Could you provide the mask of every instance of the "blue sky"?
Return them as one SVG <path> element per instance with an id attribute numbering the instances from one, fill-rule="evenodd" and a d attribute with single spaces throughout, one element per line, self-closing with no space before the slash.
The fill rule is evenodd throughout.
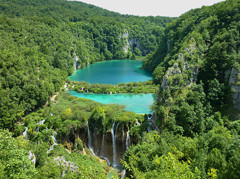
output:
<path id="1" fill-rule="evenodd" d="M 222 1 L 224 0 L 78 0 L 86 3 L 91 4 L 113 11 L 118 12 L 122 14 L 138 15 L 143 16 L 164 16 L 177 17 L 186 12 L 190 10 L 195 8 L 199 8 L 204 5 L 211 5 L 218 2 Z"/>

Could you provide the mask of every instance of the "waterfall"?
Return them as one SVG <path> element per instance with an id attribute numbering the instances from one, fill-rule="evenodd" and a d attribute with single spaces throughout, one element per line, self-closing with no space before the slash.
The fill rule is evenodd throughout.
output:
<path id="1" fill-rule="evenodd" d="M 93 138 L 92 149 L 94 149 L 94 152 L 96 156 L 100 155 L 100 151 L 101 153 L 100 149 L 101 150 L 99 143 L 98 145 L 98 138 L 96 134 L 95 129 L 93 129 L 92 136 L 93 134 Z"/>
<path id="2" fill-rule="evenodd" d="M 124 139 L 125 135 L 124 128 L 124 123 L 122 126 L 122 142 L 123 150 L 125 150 Z"/>
<path id="3" fill-rule="evenodd" d="M 114 129 L 115 121 L 112 126 L 111 132 L 112 134 L 112 141 L 113 145 L 112 143 L 113 147 L 113 162 L 112 166 L 115 167 L 117 166 L 116 161 L 116 143 L 114 133 Z"/>
<path id="4" fill-rule="evenodd" d="M 54 140 L 54 144 L 57 144 L 57 141 L 55 137 L 55 133 L 53 133 L 52 138 Z"/>
<path id="5" fill-rule="evenodd" d="M 129 131 L 130 133 L 129 129 L 127 132 L 126 143 L 126 150 L 127 150 L 131 143 L 130 142 L 130 138 Z"/>
<path id="6" fill-rule="evenodd" d="M 139 127 L 140 124 L 138 120 L 139 119 L 136 119 L 136 123 Z"/>
<path id="7" fill-rule="evenodd" d="M 54 142 L 50 147 L 50 149 L 46 152 L 49 153 L 52 149 L 53 151 L 54 145 L 57 145 L 57 141 L 55 137 L 55 133 L 53 133 L 52 136 L 51 136 Z"/>
<path id="8" fill-rule="evenodd" d="M 24 138 L 27 138 L 27 135 L 28 127 L 26 127 L 24 132 L 23 133 Z"/>
<path id="9" fill-rule="evenodd" d="M 46 120 L 42 120 L 38 123 L 35 124 L 43 125 L 45 121 Z"/>
<path id="10" fill-rule="evenodd" d="M 101 147 L 101 155 L 104 155 L 104 146 L 105 138 L 105 134 L 103 134 L 102 142 Z"/>
<path id="11" fill-rule="evenodd" d="M 101 156 L 99 157 L 107 161 L 108 166 L 112 165 L 111 164 L 107 157 Z"/>
<path id="12" fill-rule="evenodd" d="M 124 128 L 124 123 L 122 126 L 122 143 L 124 143 L 124 135 L 125 137 Z"/>
<path id="13" fill-rule="evenodd" d="M 115 135 L 115 139 L 116 141 L 118 130 L 118 129 L 119 121 L 116 127 Z"/>
<path id="14" fill-rule="evenodd" d="M 148 132 L 149 132 L 153 131 L 150 129 L 150 125 L 152 128 L 152 124 L 151 117 L 148 116 Z"/>
<path id="15" fill-rule="evenodd" d="M 91 136 L 88 122 L 87 121 L 87 125 L 88 137 L 88 145 L 89 149 L 92 153 L 95 157 L 95 154 L 92 148 Z"/>
<path id="16" fill-rule="evenodd" d="M 121 173 L 121 179 L 123 179 L 124 178 L 126 174 L 126 170 L 124 169 Z"/>

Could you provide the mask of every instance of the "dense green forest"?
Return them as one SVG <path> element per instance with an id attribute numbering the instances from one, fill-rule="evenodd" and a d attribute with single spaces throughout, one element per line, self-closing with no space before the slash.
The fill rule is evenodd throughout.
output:
<path id="1" fill-rule="evenodd" d="M 240 101 L 239 97 L 240 55 L 240 1 L 236 0 L 228 0 L 212 6 L 199 9 L 191 10 L 169 24 L 165 30 L 157 50 L 146 58 L 143 63 L 143 67 L 153 72 L 154 83 L 160 85 L 157 99 L 154 106 L 154 122 L 158 132 L 146 133 L 141 140 L 136 146 L 132 146 L 126 153 L 124 157 L 124 166 L 127 168 L 131 175 L 137 178 L 239 178 L 239 170 L 240 162 L 238 156 L 240 152 L 239 135 L 240 135 L 239 108 Z"/>
<path id="2" fill-rule="evenodd" d="M 164 27 L 173 19 L 166 17 L 140 17 L 121 15 L 117 13 L 107 11 L 97 7 L 78 2 L 68 2 L 64 0 L 53 0 L 49 1 L 41 0 L 34 1 L 0 0 L 0 7 L 0 98 L 2 99 L 0 103 L 0 124 L 1 128 L 13 130 L 15 122 L 25 115 L 43 106 L 51 96 L 63 86 L 67 76 L 73 73 L 75 67 L 82 68 L 97 61 L 125 58 L 135 58 L 135 56 L 144 55 L 153 51 L 160 40 Z"/>
<path id="3" fill-rule="evenodd" d="M 87 93 L 85 92 L 92 93 L 104 93 L 108 94 L 125 93 L 136 93 L 134 94 L 141 93 L 156 93 L 157 86 L 151 81 L 141 82 L 124 83 L 120 83 L 116 85 L 106 84 L 97 84 L 99 83 L 92 84 L 82 81 L 81 82 L 69 81 L 67 86 L 68 90 L 76 91 L 80 93 Z"/>
<path id="4" fill-rule="evenodd" d="M 126 172 L 126 178 L 240 178 L 240 124 L 239 120 L 240 98 L 240 4 L 239 0 L 229 0 L 207 7 L 191 10 L 178 18 L 160 17 L 141 17 L 119 14 L 79 2 L 60 0 L 0 0 L 0 178 L 120 178 L 119 174 L 110 167 L 105 160 L 95 156 L 90 147 L 89 138 L 93 137 L 96 143 L 110 141 L 113 149 L 113 140 L 119 138 L 117 142 L 126 147 L 120 170 Z M 103 85 L 69 81 L 67 77 L 77 69 L 102 60 L 123 59 L 134 59 L 138 56 L 146 56 L 143 62 L 143 67 L 153 73 L 153 81 L 113 85 Z M 157 99 L 152 107 L 153 115 L 143 115 L 125 111 L 122 105 L 105 105 L 86 99 L 81 99 L 71 96 L 65 92 L 64 83 L 67 88 L 81 92 L 111 93 L 142 93 L 157 92 Z M 50 100 L 52 95 L 56 95 L 54 99 Z"/>
<path id="5" fill-rule="evenodd" d="M 88 178 L 105 178 L 109 176 L 117 178 L 117 173 L 112 171 L 105 161 L 95 157 L 88 148 L 86 144 L 87 120 L 97 129 L 97 133 L 110 132 L 113 121 L 117 121 L 127 128 L 133 128 L 137 118 L 140 123 L 144 120 L 142 115 L 124 111 L 123 106 L 115 105 L 102 105 L 89 100 L 78 99 L 70 96 L 64 92 L 63 86 L 67 79 L 76 69 L 83 68 L 97 61 L 117 59 L 134 59 L 139 56 L 145 56 L 155 50 L 166 26 L 175 18 L 163 17 L 139 17 L 115 13 L 90 5 L 79 2 L 70 2 L 63 0 L 28 0 L 24 1 L 10 0 L 0 0 L 0 134 L 0 178 L 60 178 L 77 178 L 81 177 Z M 152 82 L 136 85 L 141 86 L 146 85 L 145 92 L 151 91 Z M 121 90 L 133 90 L 133 84 L 122 85 Z M 136 129 L 131 134 L 139 138 L 141 131 Z M 61 91 L 53 103 L 49 98 Z"/>

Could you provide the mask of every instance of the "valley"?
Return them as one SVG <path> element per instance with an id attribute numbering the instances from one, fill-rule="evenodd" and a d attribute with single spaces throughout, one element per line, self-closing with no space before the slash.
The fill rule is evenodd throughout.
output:
<path id="1" fill-rule="evenodd" d="M 239 0 L 226 0 L 213 5 L 190 10 L 179 17 L 144 17 L 115 13 L 83 2 L 60 0 L 0 0 L 0 7 L 0 178 L 121 178 L 239 178 L 240 130 L 239 110 L 240 100 L 240 6 Z"/>

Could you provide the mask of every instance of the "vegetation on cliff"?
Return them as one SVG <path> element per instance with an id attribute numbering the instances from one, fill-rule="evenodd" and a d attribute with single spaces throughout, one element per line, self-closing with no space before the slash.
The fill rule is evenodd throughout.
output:
<path id="1" fill-rule="evenodd" d="M 133 176 L 149 178 L 157 177 L 184 178 L 239 178 L 239 161 L 235 155 L 240 152 L 239 137 L 239 97 L 238 84 L 239 79 L 240 19 L 240 4 L 238 0 L 228 0 L 212 6 L 199 9 L 191 10 L 169 24 L 165 30 L 164 35 L 157 50 L 152 54 L 147 56 L 143 63 L 144 67 L 153 72 L 153 82 L 160 85 L 158 97 L 155 103 L 155 114 L 154 121 L 160 134 L 156 133 L 149 133 L 135 146 L 130 148 L 125 155 L 123 163 Z M 236 82 L 234 85 L 232 81 Z"/>
<path id="2" fill-rule="evenodd" d="M 239 112 L 240 100 L 239 72 L 240 46 L 240 4 L 238 0 L 228 0 L 209 7 L 191 10 L 172 22 L 162 31 L 173 18 L 161 17 L 139 17 L 123 15 L 107 11 L 97 7 L 78 2 L 68 2 L 64 0 L 47 1 L 43 0 L 33 1 L 1 0 L 0 5 L 0 128 L 0 178 L 76 178 L 82 177 L 89 178 L 106 178 L 110 170 L 107 163 L 92 155 L 92 151 L 87 148 L 88 131 L 94 131 L 93 137 L 101 136 L 104 145 L 103 135 L 108 135 L 109 142 L 117 139 L 113 132 L 122 132 L 120 136 L 126 136 L 121 142 L 128 147 L 122 162 L 129 178 L 239 178 L 240 132 Z M 122 84 L 115 86 L 92 84 L 81 82 L 70 82 L 69 88 L 79 91 L 98 92 L 108 93 L 112 92 L 148 92 L 157 87 L 158 96 L 153 107 L 154 113 L 152 117 L 140 115 L 130 112 L 124 111 L 123 106 L 117 105 L 104 105 L 85 99 L 79 99 L 61 91 L 54 101 L 49 101 L 48 105 L 44 105 L 55 92 L 59 91 L 74 68 L 82 68 L 97 61 L 121 58 L 133 58 L 151 53 L 143 62 L 144 68 L 152 72 L 154 85 L 150 82 Z M 130 141 L 133 145 L 129 146 Z"/>

